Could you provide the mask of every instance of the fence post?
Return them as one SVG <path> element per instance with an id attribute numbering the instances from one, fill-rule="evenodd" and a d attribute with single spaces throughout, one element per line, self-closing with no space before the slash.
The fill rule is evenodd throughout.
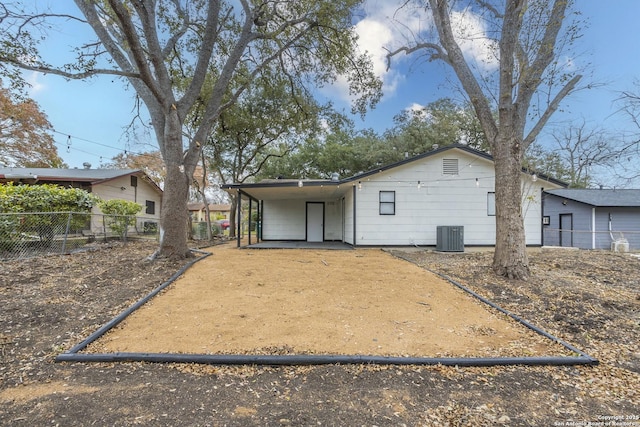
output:
<path id="1" fill-rule="evenodd" d="M 61 253 L 64 254 L 66 253 L 66 248 L 67 240 L 69 233 L 70 229 L 70 225 L 72 217 L 72 213 L 70 212 L 69 211 L 68 215 L 65 232 L 62 246 Z"/>

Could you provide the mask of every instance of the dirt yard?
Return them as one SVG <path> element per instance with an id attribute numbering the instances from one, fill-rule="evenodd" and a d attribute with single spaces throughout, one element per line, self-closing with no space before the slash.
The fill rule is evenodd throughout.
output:
<path id="1" fill-rule="evenodd" d="M 183 364 L 116 363 L 54 363 L 55 356 L 67 350 L 171 276 L 182 264 L 165 261 L 150 263 L 144 260 L 153 248 L 149 243 L 135 242 L 126 245 L 97 246 L 93 252 L 0 263 L 0 358 L 0 425 L 231 425 L 471 425 L 549 425 L 614 421 L 624 425 L 640 425 L 640 348 L 640 283 L 639 258 L 606 252 L 539 250 L 531 252 L 532 278 L 526 282 L 509 282 L 490 274 L 491 253 L 442 254 L 426 251 L 397 253 L 413 264 L 377 250 L 335 252 L 247 250 L 215 247 L 213 253 L 116 330 L 94 344 L 88 351 L 144 351 L 302 353 L 361 353 L 428 355 L 557 354 L 559 350 L 484 307 L 422 268 L 444 273 L 600 360 L 600 366 L 471 368 L 403 366 L 224 367 Z M 319 290 L 318 283 L 328 283 L 332 290 Z M 285 261 L 286 270 L 277 266 L 273 259 Z M 347 279 L 338 275 L 351 270 Z"/>
<path id="2" fill-rule="evenodd" d="M 560 355 L 565 350 L 496 311 L 489 309 L 436 275 L 378 249 L 350 251 L 289 249 L 271 250 L 237 250 L 225 245 L 211 250 L 213 254 L 193 266 L 164 293 L 126 319 L 124 324 L 93 345 L 90 351 L 112 353 L 121 352 L 216 354 L 268 354 L 272 353 L 407 356 L 425 357 L 464 356 L 486 357 L 495 356 Z"/>

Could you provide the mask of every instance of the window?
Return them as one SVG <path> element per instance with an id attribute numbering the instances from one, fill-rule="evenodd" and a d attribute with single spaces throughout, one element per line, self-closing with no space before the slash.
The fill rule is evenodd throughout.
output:
<path id="1" fill-rule="evenodd" d="M 496 215 L 495 206 L 495 192 L 491 192 L 487 193 L 487 215 L 490 216 L 494 216 Z"/>
<path id="2" fill-rule="evenodd" d="M 146 209 L 145 213 L 148 214 L 154 215 L 155 213 L 155 203 L 156 202 L 147 200 L 146 203 Z"/>
<path id="3" fill-rule="evenodd" d="M 134 176 L 129 177 L 131 178 L 131 187 L 137 187 L 137 178 L 138 177 Z"/>
<path id="4" fill-rule="evenodd" d="M 379 196 L 379 200 L 380 204 L 379 209 L 379 215 L 395 215 L 395 191 L 380 191 Z"/>
<path id="5" fill-rule="evenodd" d="M 458 175 L 459 173 L 458 159 L 448 159 L 444 158 L 443 161 L 442 165 L 443 167 L 442 171 L 443 175 Z"/>

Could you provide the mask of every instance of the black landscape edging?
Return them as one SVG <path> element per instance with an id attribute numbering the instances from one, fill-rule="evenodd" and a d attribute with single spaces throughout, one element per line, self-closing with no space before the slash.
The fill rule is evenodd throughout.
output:
<path id="1" fill-rule="evenodd" d="M 562 340 L 534 325 L 517 315 L 505 309 L 482 296 L 446 275 L 440 273 L 424 267 L 420 267 L 430 272 L 445 280 L 484 303 L 510 317 L 527 328 L 564 347 L 568 350 L 579 355 L 578 359 L 590 360 L 590 364 L 596 365 L 600 362 L 572 345 Z M 413 262 L 409 259 L 396 254 L 390 254 L 400 259 L 404 260 L 413 264 Z M 567 357 L 571 359 L 576 357 Z"/>
<path id="2" fill-rule="evenodd" d="M 190 262 L 176 273 L 167 281 L 100 328 L 83 341 L 68 351 L 57 356 L 55 362 L 140 362 L 163 363 L 191 363 L 215 365 L 245 365 L 290 366 L 340 364 L 405 365 L 435 365 L 469 367 L 508 366 L 512 365 L 539 366 L 597 365 L 599 361 L 565 342 L 544 331 L 512 313 L 502 308 L 445 275 L 427 269 L 483 302 L 505 314 L 537 333 L 563 346 L 579 356 L 502 357 L 479 358 L 475 357 L 438 357 L 434 358 L 422 357 L 401 357 L 362 355 L 264 355 L 218 354 L 150 353 L 127 352 L 82 354 L 78 353 L 118 324 L 133 312 L 171 284 L 190 267 L 197 262 L 211 255 L 211 253 L 196 251 L 206 254 Z M 410 263 L 409 259 L 394 255 Z"/>
<path id="3" fill-rule="evenodd" d="M 222 355 L 214 354 L 210 355 L 174 353 L 122 353 L 88 354 L 65 353 L 58 356 L 57 361 L 62 362 L 142 362 L 165 363 L 190 363 L 216 365 L 250 365 L 289 366 L 343 364 L 400 365 L 436 365 L 470 367 L 505 366 L 512 365 L 545 366 L 587 365 L 593 364 L 593 359 L 584 357 L 514 357 L 492 358 L 454 358 L 396 357 L 357 355 L 260 355 L 226 354 Z"/>
<path id="4" fill-rule="evenodd" d="M 167 280 L 153 290 L 147 295 L 135 303 L 90 335 L 84 340 L 66 352 L 56 357 L 56 361 L 65 354 L 74 354 L 82 350 L 124 320 L 128 316 L 155 296 L 175 281 L 191 266 L 212 254 L 207 252 L 196 250 L 192 250 L 192 252 L 197 252 L 203 254 L 203 255 L 189 262 Z"/>

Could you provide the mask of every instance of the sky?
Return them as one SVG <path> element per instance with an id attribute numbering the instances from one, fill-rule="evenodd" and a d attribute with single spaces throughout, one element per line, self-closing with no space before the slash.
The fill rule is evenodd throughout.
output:
<path id="1" fill-rule="evenodd" d="M 30 94 L 51 121 L 59 154 L 69 166 L 81 168 L 86 161 L 96 168 L 123 152 L 140 152 L 152 150 L 155 143 L 152 135 L 141 133 L 131 142 L 124 132 L 135 116 L 134 91 L 119 80 L 104 76 L 85 81 L 68 81 L 58 76 L 29 73 L 25 76 L 33 84 Z M 608 130 L 613 134 L 628 133 L 633 129 L 624 116 L 618 112 L 620 91 L 634 90 L 633 81 L 640 78 L 640 53 L 636 33 L 637 19 L 640 14 L 640 3 L 636 0 L 576 0 L 577 8 L 588 23 L 575 49 L 576 57 L 562 59 L 577 67 L 588 67 L 583 82 L 595 83 L 594 88 L 575 93 L 562 104 L 562 111 L 554 116 L 551 126 L 583 119 L 588 125 Z M 358 129 L 370 128 L 381 132 L 393 126 L 393 117 L 404 110 L 421 106 L 445 97 L 460 99 L 455 76 L 447 66 L 440 62 L 416 62 L 414 57 L 398 56 L 387 70 L 384 47 L 392 48 L 402 45 L 408 32 L 429 28 L 428 20 L 410 11 L 395 13 L 402 0 L 367 0 L 355 29 L 360 37 L 362 49 L 371 54 L 374 70 L 384 82 L 384 96 L 377 106 L 362 119 L 358 116 L 353 117 Z M 91 33 L 71 23 L 60 23 L 56 31 L 48 35 L 44 47 L 51 62 L 71 58 L 68 47 L 83 39 L 91 39 Z M 474 58 L 489 71 L 496 65 L 485 46 L 467 41 L 462 46 L 468 58 Z M 335 87 L 320 89 L 318 93 L 326 99 L 332 100 L 337 108 L 349 111 L 349 101 L 345 87 L 339 83 Z M 477 33 L 483 31 L 483 23 L 471 14 L 460 15 L 453 20 Z M 77 15 L 72 0 L 57 0 L 52 7 L 65 9 Z"/>

